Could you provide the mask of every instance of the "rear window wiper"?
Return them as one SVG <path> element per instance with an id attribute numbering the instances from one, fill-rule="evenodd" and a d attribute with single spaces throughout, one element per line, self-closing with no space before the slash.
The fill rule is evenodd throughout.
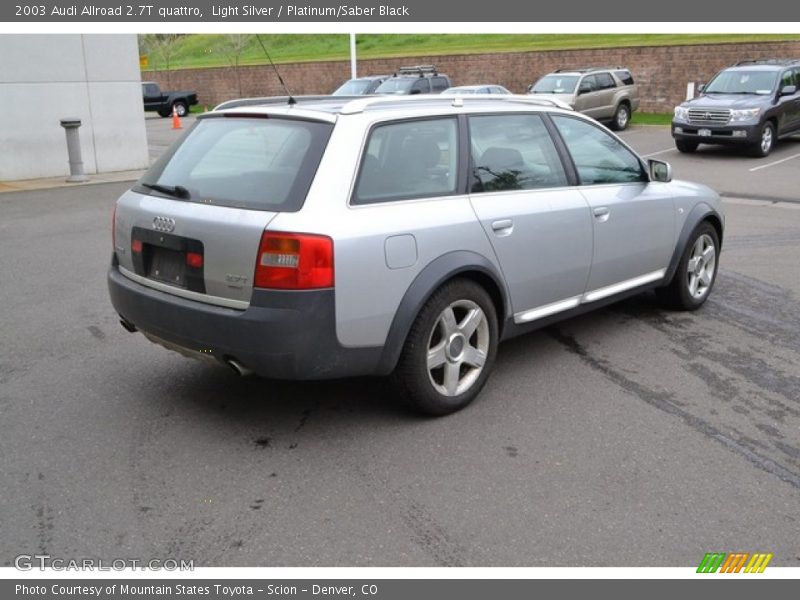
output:
<path id="1" fill-rule="evenodd" d="M 190 194 L 189 190 L 180 185 L 171 186 L 167 185 L 143 183 L 141 185 L 146 188 L 179 198 L 189 198 Z"/>

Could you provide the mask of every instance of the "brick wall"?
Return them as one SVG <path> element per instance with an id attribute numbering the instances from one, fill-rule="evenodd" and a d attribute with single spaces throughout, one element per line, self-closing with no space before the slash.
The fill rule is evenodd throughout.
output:
<path id="1" fill-rule="evenodd" d="M 474 83 L 500 83 L 516 93 L 524 93 L 528 85 L 540 76 L 560 67 L 575 67 L 585 65 L 624 65 L 631 69 L 640 87 L 641 110 L 647 112 L 668 112 L 684 98 L 687 81 L 705 82 L 717 71 L 739 60 L 772 57 L 800 57 L 800 41 L 787 42 L 740 43 L 550 51 L 430 56 L 401 59 L 368 59 L 359 61 L 359 75 L 390 73 L 402 64 L 435 64 L 441 72 L 448 74 L 456 86 Z M 201 104 L 210 106 L 235 97 L 284 95 L 270 66 L 240 66 L 241 94 L 235 69 L 225 67 L 175 70 L 168 72 L 142 72 L 142 80 L 156 80 L 166 89 L 192 89 L 198 92 Z M 291 92 L 296 95 L 329 93 L 350 77 L 350 61 L 321 61 L 317 62 L 280 64 L 278 68 Z"/>

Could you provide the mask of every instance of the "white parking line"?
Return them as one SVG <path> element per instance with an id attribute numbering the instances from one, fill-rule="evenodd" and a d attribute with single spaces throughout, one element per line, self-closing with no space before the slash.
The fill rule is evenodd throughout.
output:
<path id="1" fill-rule="evenodd" d="M 649 157 L 658 155 L 673 151 L 675 151 L 675 147 L 671 147 L 673 148 L 670 148 L 642 155 L 644 157 Z"/>
<path id="2" fill-rule="evenodd" d="M 774 162 L 762 165 L 749 169 L 750 172 L 754 172 L 762 169 L 777 165 L 790 160 L 800 157 L 800 153 L 799 153 Z"/>

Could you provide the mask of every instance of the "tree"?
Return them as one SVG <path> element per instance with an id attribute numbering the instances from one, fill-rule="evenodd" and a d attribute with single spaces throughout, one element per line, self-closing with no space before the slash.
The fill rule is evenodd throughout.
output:
<path id="1" fill-rule="evenodd" d="M 240 68 L 241 59 L 242 55 L 249 44 L 252 36 L 248 34 L 228 34 L 222 37 L 222 38 L 217 46 L 217 50 L 224 55 L 228 62 L 234 70 L 236 78 L 237 90 L 240 97 L 243 95 L 242 89 Z"/>
<path id="2" fill-rule="evenodd" d="M 148 56 L 153 58 L 152 62 L 154 71 L 158 71 L 158 64 L 157 60 L 160 59 L 162 65 L 167 74 L 167 85 L 171 85 L 170 76 L 171 62 L 176 50 L 178 41 L 183 34 L 147 34 L 140 37 L 139 42 L 140 52 L 144 51 Z"/>

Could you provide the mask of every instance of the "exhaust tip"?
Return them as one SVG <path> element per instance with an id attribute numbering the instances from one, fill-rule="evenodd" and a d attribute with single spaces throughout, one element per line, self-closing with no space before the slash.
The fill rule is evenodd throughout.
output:
<path id="1" fill-rule="evenodd" d="M 133 333 L 137 332 L 137 327 L 123 318 L 121 318 L 120 321 L 121 326 L 127 331 L 131 333 Z"/>
<path id="2" fill-rule="evenodd" d="M 241 377 L 245 377 L 253 375 L 253 371 L 240 363 L 234 359 L 227 359 L 226 363 L 235 373 Z"/>

